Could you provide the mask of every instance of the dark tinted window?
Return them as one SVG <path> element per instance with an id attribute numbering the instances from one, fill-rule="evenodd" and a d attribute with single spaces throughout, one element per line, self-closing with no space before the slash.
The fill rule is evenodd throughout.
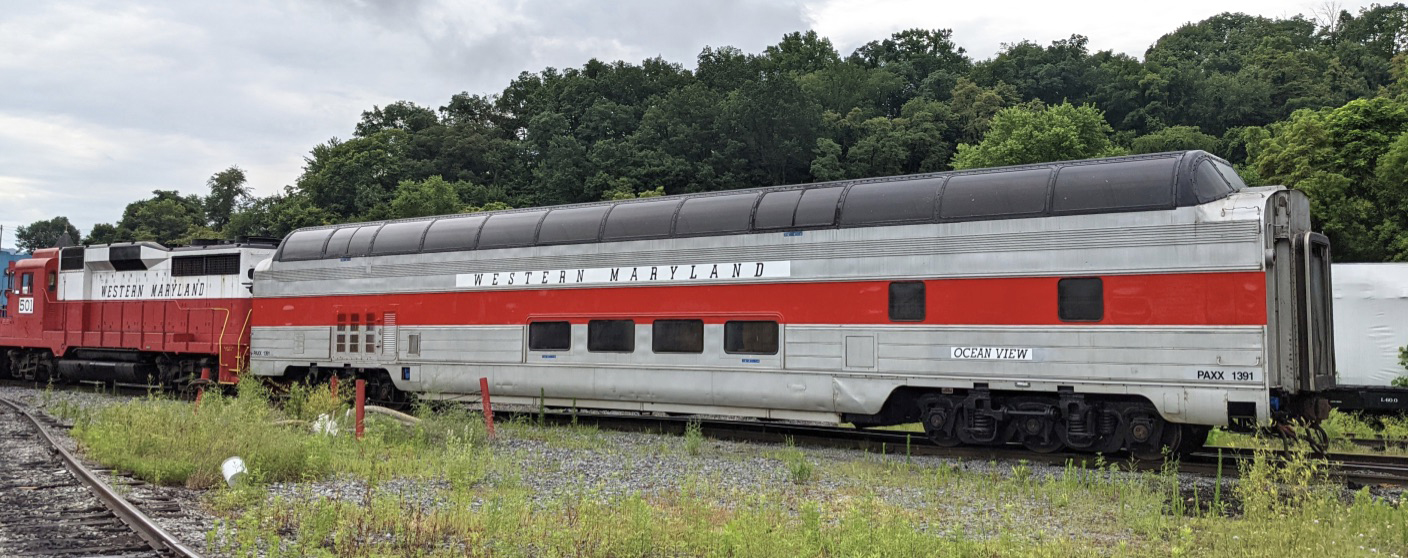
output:
<path id="1" fill-rule="evenodd" d="M 349 244 L 353 234 L 359 229 L 354 226 L 352 227 L 346 227 L 337 229 L 328 240 L 326 248 L 324 253 L 325 257 L 340 257 L 346 255 Z"/>
<path id="2" fill-rule="evenodd" d="M 774 321 L 730 321 L 725 323 L 725 352 L 736 354 L 776 354 L 778 350 L 779 339 L 778 330 L 778 323 Z"/>
<path id="3" fill-rule="evenodd" d="M 324 245 L 333 231 L 332 229 L 321 229 L 296 232 L 289 236 L 287 240 L 283 242 L 280 254 L 281 260 L 298 260 L 315 259 L 322 256 Z"/>
<path id="4" fill-rule="evenodd" d="M 669 235 L 676 207 L 681 203 L 678 199 L 656 201 L 636 203 L 624 203 L 614 206 L 607 218 L 602 238 L 604 241 L 663 237 Z"/>
<path id="5" fill-rule="evenodd" d="M 371 253 L 374 255 L 408 253 L 418 251 L 424 234 L 431 221 L 418 221 L 386 224 L 376 237 Z"/>
<path id="6" fill-rule="evenodd" d="M 538 239 L 539 244 L 595 242 L 600 232 L 602 220 L 610 206 L 601 206 L 553 210 L 545 218 L 541 226 Z"/>
<path id="7" fill-rule="evenodd" d="M 480 227 L 487 218 L 483 214 L 473 216 L 437 219 L 429 228 L 423 242 L 423 251 L 470 250 L 474 249 Z"/>
<path id="8" fill-rule="evenodd" d="M 795 212 L 794 226 L 799 227 L 828 226 L 834 225 L 837 206 L 844 187 L 832 187 L 805 190 Z"/>
<path id="9" fill-rule="evenodd" d="M 652 351 L 658 353 L 702 353 L 704 342 L 704 325 L 702 320 L 655 320 L 652 327 Z"/>
<path id="10" fill-rule="evenodd" d="M 1058 280 L 1058 316 L 1063 321 L 1100 321 L 1103 317 L 1103 287 L 1101 278 L 1070 278 Z"/>
<path id="11" fill-rule="evenodd" d="M 632 352 L 634 348 L 635 335 L 634 324 L 633 320 L 591 320 L 588 325 L 588 350 L 592 352 Z"/>
<path id="12" fill-rule="evenodd" d="M 367 255 L 370 251 L 371 245 L 382 225 L 366 225 L 358 228 L 352 237 L 346 252 L 346 256 L 360 256 Z"/>
<path id="13" fill-rule="evenodd" d="M 1213 166 L 1210 159 L 1199 163 L 1195 172 L 1193 190 L 1200 203 L 1205 203 L 1226 197 L 1231 192 L 1231 188 L 1221 175 Z"/>
<path id="14" fill-rule="evenodd" d="M 1050 173 L 1048 169 L 989 173 L 953 176 L 945 187 L 940 207 L 941 217 L 948 219 L 960 219 L 985 217 L 1029 215 L 1044 212 L 1046 205 L 1047 189 Z"/>
<path id="15" fill-rule="evenodd" d="M 1068 166 L 1059 170 L 1056 181 L 1052 210 L 1059 212 L 1097 211 L 1115 209 L 1134 209 L 1173 206 L 1174 170 L 1179 160 L 1175 158 L 1134 161 L 1110 164 L 1092 164 Z"/>
<path id="16" fill-rule="evenodd" d="M 754 226 L 758 229 L 789 228 L 793 226 L 793 217 L 802 194 L 803 190 L 791 190 L 765 194 L 758 206 L 754 219 Z"/>
<path id="17" fill-rule="evenodd" d="M 1245 183 L 1231 166 L 1214 160 L 1212 162 L 1216 168 L 1221 172 L 1222 176 L 1230 185 L 1234 191 L 1239 191 L 1247 187 Z"/>
<path id="18" fill-rule="evenodd" d="M 894 282 L 889 284 L 889 316 L 892 321 L 922 321 L 925 317 L 925 283 L 916 281 L 914 282 Z"/>
<path id="19" fill-rule="evenodd" d="M 683 202 L 675 226 L 675 234 L 684 235 L 747 231 L 754 204 L 758 198 L 758 194 L 742 194 L 740 195 L 724 195 L 690 198 Z"/>
<path id="20" fill-rule="evenodd" d="M 852 185 L 845 198 L 841 221 L 844 226 L 862 225 L 872 223 L 928 221 L 933 219 L 935 201 L 944 178 L 925 179 Z"/>
<path id="21" fill-rule="evenodd" d="M 533 243 L 538 224 L 546 213 L 542 211 L 533 212 L 498 214 L 490 216 L 481 232 L 477 248 L 481 250 L 506 247 L 527 246 Z"/>
<path id="22" fill-rule="evenodd" d="M 80 270 L 84 268 L 85 249 L 81 247 L 64 248 L 61 253 L 60 269 L 64 271 L 75 270 Z"/>
<path id="23" fill-rule="evenodd" d="M 529 349 L 537 351 L 549 351 L 570 350 L 571 342 L 571 327 L 569 322 L 562 321 L 558 322 L 534 322 L 529 325 Z"/>

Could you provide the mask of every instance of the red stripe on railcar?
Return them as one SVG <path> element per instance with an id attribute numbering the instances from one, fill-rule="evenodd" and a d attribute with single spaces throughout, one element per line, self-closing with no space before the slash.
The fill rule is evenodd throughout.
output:
<path id="1" fill-rule="evenodd" d="M 734 285 L 571 288 L 272 298 L 255 298 L 255 326 L 326 326 L 336 323 L 336 312 L 397 312 L 398 325 L 485 325 L 522 324 L 530 320 L 561 315 L 579 323 L 596 316 L 642 317 L 691 316 L 716 324 L 738 316 L 774 315 L 788 324 L 888 324 L 888 281 L 817 282 Z M 1228 272 L 1180 274 L 1103 276 L 1105 317 L 1099 322 L 1062 322 L 1057 315 L 1057 277 L 926 280 L 926 318 L 923 325 L 1266 325 L 1265 272 Z"/>

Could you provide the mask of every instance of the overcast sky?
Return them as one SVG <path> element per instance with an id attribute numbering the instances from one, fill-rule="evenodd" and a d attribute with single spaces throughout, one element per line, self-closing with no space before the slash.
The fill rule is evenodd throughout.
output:
<path id="1" fill-rule="evenodd" d="M 702 47 L 731 45 L 754 54 L 792 31 L 812 29 L 831 39 L 843 56 L 864 43 L 906 28 L 952 28 L 954 40 L 976 60 L 992 57 L 1004 44 L 1027 39 L 1044 44 L 1077 33 L 1089 36 L 1091 50 L 1111 49 L 1141 57 L 1148 46 L 1180 25 L 1230 10 L 1280 18 L 1313 11 L 1326 2 L 1293 0 L 1191 0 L 1143 5 L 1125 0 L 1101 0 L 1077 3 L 1043 1 L 827 0 L 615 0 L 367 0 L 196 2 L 185 0 L 112 1 L 0 0 L 0 223 L 5 229 L 0 244 L 13 247 L 15 226 L 64 214 L 84 233 L 96 222 L 117 222 L 125 205 L 161 188 L 204 195 L 206 178 L 234 164 L 245 169 L 254 192 L 264 196 L 296 181 L 309 149 L 333 137 L 349 138 L 362 111 L 402 99 L 435 109 L 457 92 L 499 93 L 519 72 L 580 65 L 591 58 L 634 61 L 657 56 L 692 67 Z M 1336 3 L 1354 12 L 1370 2 L 1349 0 Z"/>

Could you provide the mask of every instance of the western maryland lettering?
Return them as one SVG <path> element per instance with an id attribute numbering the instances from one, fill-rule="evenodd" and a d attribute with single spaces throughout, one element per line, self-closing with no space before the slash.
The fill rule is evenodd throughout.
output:
<path id="1" fill-rule="evenodd" d="M 742 262 L 611 267 L 605 268 L 550 269 L 456 274 L 456 286 L 460 288 L 489 288 L 512 287 L 526 288 L 562 285 L 580 285 L 735 281 L 790 277 L 790 261 Z"/>
<path id="2" fill-rule="evenodd" d="M 194 298 L 203 297 L 206 292 L 206 284 L 202 282 L 168 282 L 164 283 L 147 284 L 137 283 L 102 285 L 98 286 L 98 299 L 145 299 L 168 298 Z"/>

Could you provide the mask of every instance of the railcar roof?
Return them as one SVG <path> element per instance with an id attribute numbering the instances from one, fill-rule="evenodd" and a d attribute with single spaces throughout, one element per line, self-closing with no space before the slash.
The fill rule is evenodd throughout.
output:
<path id="1" fill-rule="evenodd" d="M 1044 217 L 1058 215 L 1146 211 L 1196 205 L 1221 199 L 1246 186 L 1226 161 L 1201 150 L 1176 152 L 758 188 L 411 219 L 302 228 L 287 235 L 275 259 L 285 261 L 521 247 L 800 230 Z"/>

